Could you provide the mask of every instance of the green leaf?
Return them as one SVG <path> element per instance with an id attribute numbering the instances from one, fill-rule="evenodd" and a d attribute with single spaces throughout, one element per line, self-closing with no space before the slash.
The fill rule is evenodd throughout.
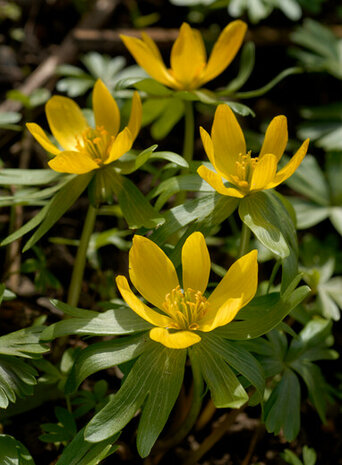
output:
<path id="1" fill-rule="evenodd" d="M 181 99 L 176 98 L 168 99 L 167 103 L 164 108 L 163 111 L 151 126 L 151 133 L 152 137 L 156 140 L 161 140 L 165 138 L 176 124 L 180 120 L 184 113 L 184 104 Z"/>
<path id="2" fill-rule="evenodd" d="M 134 86 L 137 90 L 143 91 L 153 96 L 164 97 L 170 96 L 174 93 L 169 89 L 162 84 L 150 78 L 147 78 L 135 83 Z"/>
<path id="3" fill-rule="evenodd" d="M 310 155 L 306 155 L 303 161 L 292 176 L 286 180 L 286 184 L 290 186 L 294 190 L 302 194 L 312 200 L 319 205 L 324 206 L 328 206 L 330 203 L 330 198 L 329 187 L 323 173 L 314 157 Z"/>
<path id="4" fill-rule="evenodd" d="M 303 450 L 303 457 L 304 465 L 315 465 L 317 459 L 317 455 L 314 449 L 307 447 L 309 446 L 304 445 Z"/>
<path id="5" fill-rule="evenodd" d="M 285 449 L 284 453 L 281 454 L 282 458 L 288 463 L 292 465 L 303 465 L 302 461 L 290 450 L 289 449 Z"/>
<path id="6" fill-rule="evenodd" d="M 318 22 L 306 17 L 302 26 L 291 34 L 291 39 L 296 43 L 308 49 L 304 51 L 300 49 L 296 48 L 291 49 L 291 54 L 301 61 L 306 68 L 310 71 L 323 71 L 328 72 L 340 80 L 342 78 L 341 67 L 340 40 L 335 36 L 331 30 Z"/>
<path id="7" fill-rule="evenodd" d="M 246 105 L 239 102 L 225 100 L 224 102 L 217 102 L 220 103 L 224 103 L 228 105 L 234 112 L 234 113 L 238 114 L 242 116 L 246 116 L 250 115 L 254 117 L 255 115 L 254 111 L 249 107 Z"/>
<path id="8" fill-rule="evenodd" d="M 255 64 L 255 46 L 253 42 L 248 42 L 244 44 L 241 53 L 240 62 L 238 75 L 232 80 L 226 88 L 222 91 L 217 92 L 218 95 L 225 95 L 230 94 L 236 91 L 242 87 L 246 82 L 250 76 Z"/>
<path id="9" fill-rule="evenodd" d="M 265 387 L 265 378 L 263 370 L 259 363 L 247 350 L 236 343 L 229 342 L 222 338 L 209 334 L 202 338 L 209 350 L 219 355 L 238 373 L 242 375 L 254 386 L 255 386 L 258 392 L 260 400 L 262 400 Z"/>
<path id="10" fill-rule="evenodd" d="M 278 293 L 257 297 L 249 304 L 239 312 L 238 317 L 241 321 L 234 321 L 223 327 L 214 330 L 217 335 L 228 339 L 239 340 L 253 339 L 267 333 L 273 329 L 311 292 L 309 286 L 302 286 L 291 293 L 284 293 L 281 297 Z"/>
<path id="11" fill-rule="evenodd" d="M 2 303 L 4 296 L 6 288 L 5 285 L 0 283 L 0 304 Z"/>
<path id="12" fill-rule="evenodd" d="M 160 227 L 151 235 L 151 239 L 160 245 L 164 243 L 170 236 L 184 227 L 195 221 L 198 222 L 204 221 L 213 225 L 219 224 L 231 214 L 232 214 L 238 204 L 238 200 L 227 196 L 218 195 L 216 192 L 202 197 L 184 202 L 184 204 L 177 206 L 168 211 L 164 214 L 165 224 Z"/>
<path id="13" fill-rule="evenodd" d="M 149 388 L 149 394 L 143 410 L 139 424 L 137 436 L 137 448 L 141 457 L 147 457 L 160 433 L 165 425 L 178 396 L 183 381 L 186 356 L 187 350 L 173 350 L 163 348 L 163 356 L 160 361 L 158 368 L 151 378 Z"/>
<path id="14" fill-rule="evenodd" d="M 265 405 L 265 422 L 267 431 L 278 435 L 282 429 L 285 439 L 291 442 L 297 435 L 300 428 L 300 385 L 297 377 L 290 368 L 285 368 L 283 375 L 281 380 L 272 392 L 270 397 Z"/>
<path id="15" fill-rule="evenodd" d="M 42 326 L 33 326 L 19 330 L 0 337 L 0 354 L 11 355 L 26 358 L 39 358 L 41 354 L 49 350 L 47 346 L 39 342 L 40 337 L 44 327 Z"/>
<path id="16" fill-rule="evenodd" d="M 117 450 L 118 446 L 113 445 L 119 437 L 119 434 L 114 435 L 105 440 L 95 444 L 85 441 L 84 436 L 84 432 L 85 428 L 82 428 L 64 450 L 57 462 L 56 465 L 99 465 L 104 459 L 112 454 Z"/>
<path id="17" fill-rule="evenodd" d="M 70 77 L 64 78 L 59 80 L 56 85 L 56 89 L 60 92 L 65 93 L 72 98 L 80 96 L 85 94 L 88 90 L 92 88 L 94 84 L 94 79 L 86 75 L 81 75 L 78 77 Z"/>
<path id="18" fill-rule="evenodd" d="M 342 169 L 342 152 L 333 152 L 327 154 L 326 161 L 326 171 L 329 187 L 330 185 L 332 204 L 337 206 L 342 204 L 342 187 L 341 183 Z"/>
<path id="19" fill-rule="evenodd" d="M 16 112 L 1 112 L 0 115 L 0 127 L 2 127 L 9 124 L 14 124 L 20 121 L 22 116 L 21 115 L 20 113 Z"/>
<path id="20" fill-rule="evenodd" d="M 277 255 L 283 258 L 287 257 L 290 253 L 289 246 L 282 231 L 285 222 L 291 221 L 285 214 L 283 209 L 278 208 L 274 209 L 274 203 L 269 195 L 262 191 L 245 197 L 240 201 L 239 208 L 239 214 L 242 221 L 248 226 L 263 245 Z"/>
<path id="21" fill-rule="evenodd" d="M 171 196 L 181 191 L 214 192 L 214 189 L 210 186 L 201 178 L 196 174 L 191 174 L 187 175 L 184 175 L 172 177 L 165 180 L 161 182 L 151 194 L 150 194 L 152 198 L 159 196 L 159 197 L 155 205 L 158 210 L 162 207 Z"/>
<path id="22" fill-rule="evenodd" d="M 149 97 L 149 98 L 145 100 L 142 104 L 143 111 L 142 122 L 142 128 L 150 124 L 158 118 L 164 111 L 168 103 L 168 99 L 164 98 L 153 98 Z"/>
<path id="23" fill-rule="evenodd" d="M 185 168 L 189 168 L 189 165 L 185 159 L 181 156 L 176 153 L 168 151 L 161 151 L 159 152 L 155 152 L 150 156 L 150 160 L 166 160 L 178 166 Z"/>
<path id="24" fill-rule="evenodd" d="M 288 197 L 294 208 L 296 213 L 297 223 L 297 229 L 306 229 L 311 227 L 323 221 L 328 218 L 331 210 L 330 207 L 323 206 L 315 204 L 310 201 L 301 198 L 293 197 Z"/>
<path id="25" fill-rule="evenodd" d="M 20 228 L 5 238 L 0 244 L 1 246 L 5 246 L 18 239 L 29 232 L 40 224 L 44 220 L 47 215 L 49 210 L 52 203 L 52 198 L 31 220 L 26 223 Z"/>
<path id="26" fill-rule="evenodd" d="M 24 445 L 13 437 L 9 435 L 0 434 L 0 463 L 3 465 L 36 465 L 32 457 Z"/>
<path id="27" fill-rule="evenodd" d="M 221 356 L 209 349 L 206 341 L 202 341 L 192 346 L 189 350 L 190 359 L 195 358 L 194 363 L 198 363 L 204 379 L 208 386 L 211 392 L 211 396 L 215 406 L 219 408 L 229 407 L 230 408 L 239 408 L 248 401 L 248 395 L 244 389 L 236 376 Z"/>
<path id="28" fill-rule="evenodd" d="M 7 408 L 9 402 L 15 402 L 17 397 L 24 397 L 33 394 L 33 385 L 37 383 L 36 376 L 38 376 L 38 372 L 22 360 L 16 358 L 8 355 L 0 355 L 0 408 Z"/>
<path id="29" fill-rule="evenodd" d="M 153 208 L 140 191 L 128 178 L 121 176 L 113 171 L 110 171 L 110 174 L 112 183 L 112 187 L 117 197 L 123 214 L 128 224 L 130 229 L 137 229 L 141 227 L 145 227 L 149 229 L 154 228 L 164 223 L 165 219 Z"/>
<path id="30" fill-rule="evenodd" d="M 331 211 L 330 212 L 330 218 L 331 222 L 339 234 L 342 236 L 342 207 L 332 207 Z"/>
<path id="31" fill-rule="evenodd" d="M 291 364 L 291 366 L 303 379 L 307 387 L 308 391 L 309 397 L 311 401 L 315 407 L 320 417 L 322 422 L 326 422 L 326 408 L 327 394 L 328 386 L 321 372 L 320 368 L 312 363 L 308 362 L 302 362 L 296 361 Z"/>
<path id="32" fill-rule="evenodd" d="M 42 204 L 41 199 L 45 199 L 49 198 L 63 187 L 68 182 L 68 178 L 64 178 L 53 186 L 38 190 L 37 189 L 27 188 L 19 189 L 15 192 L 13 196 L 4 196 L 0 197 L 0 206 L 7 206 L 20 204 L 23 205 L 37 205 Z"/>
<path id="33" fill-rule="evenodd" d="M 139 356 L 147 347 L 150 342 L 150 340 L 146 334 L 135 336 L 96 343 L 95 343 L 78 353 L 73 366 L 66 383 L 65 388 L 66 395 L 74 392 L 83 381 L 89 376 L 98 371 L 112 367 L 131 360 Z"/>
<path id="34" fill-rule="evenodd" d="M 87 426 L 85 432 L 85 439 L 90 442 L 98 442 L 108 438 L 114 433 L 120 431 L 131 419 L 147 397 L 149 396 L 144 407 L 141 420 L 143 425 L 138 427 L 138 448 L 142 456 L 146 456 L 150 450 L 166 422 L 180 389 L 183 378 L 186 350 L 172 350 L 157 344 L 152 344 L 152 350 L 143 353 L 134 364 L 122 386 L 118 392 L 101 411 L 97 413 Z M 150 417 L 153 411 L 153 425 Z M 162 389 L 159 388 L 161 382 Z"/>
<path id="35" fill-rule="evenodd" d="M 51 95 L 51 93 L 48 89 L 44 88 L 37 88 L 29 95 L 30 105 L 31 108 L 35 108 L 47 102 Z"/>
<path id="36" fill-rule="evenodd" d="M 50 169 L 0 169 L 0 185 L 14 185 L 35 186 L 39 186 L 43 185 L 48 184 L 57 180 L 63 176 L 62 174 L 54 171 Z"/>
<path id="37" fill-rule="evenodd" d="M 72 334 L 85 335 L 112 335 L 127 334 L 147 330 L 151 328 L 150 324 L 141 318 L 133 311 L 129 307 L 125 307 L 123 303 L 121 307 L 108 310 L 102 313 L 85 311 L 83 315 L 79 316 L 78 312 L 83 310 L 71 308 L 60 302 L 53 302 L 56 307 L 68 314 L 76 315 L 76 317 L 71 319 L 63 320 L 47 327 L 41 334 L 41 340 L 51 340 L 55 338 Z M 76 314 L 72 311 L 75 310 Z"/>
<path id="38" fill-rule="evenodd" d="M 49 230 L 75 202 L 85 189 L 89 183 L 93 175 L 92 172 L 81 175 L 78 175 L 70 180 L 52 199 L 49 203 L 49 207 L 39 227 L 31 237 L 24 247 L 23 251 L 26 251 L 34 245 L 42 236 L 46 234 Z"/>

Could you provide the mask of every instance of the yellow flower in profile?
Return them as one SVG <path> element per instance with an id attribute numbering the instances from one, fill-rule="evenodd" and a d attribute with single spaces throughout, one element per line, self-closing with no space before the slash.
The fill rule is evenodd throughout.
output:
<path id="1" fill-rule="evenodd" d="M 192 90 L 197 89 L 223 72 L 231 62 L 240 48 L 247 29 L 247 24 L 240 20 L 236 20 L 227 25 L 220 35 L 214 46 L 208 61 L 203 40 L 200 32 L 192 28 L 186 23 L 182 24 L 178 37 L 172 47 L 170 59 L 170 69 L 166 68 L 158 48 L 155 43 L 146 33 L 142 33 L 142 39 L 121 35 L 122 40 L 139 65 L 154 79 L 165 85 L 177 90 Z"/>
<path id="2" fill-rule="evenodd" d="M 142 236 L 134 235 L 133 244 L 129 254 L 129 275 L 134 286 L 145 299 L 158 309 L 158 311 L 152 309 L 142 302 L 130 289 L 127 279 L 123 276 L 117 276 L 116 282 L 122 296 L 128 305 L 141 317 L 155 326 L 149 333 L 151 339 L 160 343 L 169 348 L 182 349 L 197 343 L 201 340 L 200 332 L 209 332 L 220 326 L 224 326 L 233 320 L 240 309 L 250 301 L 256 293 L 258 268 L 256 249 L 239 259 L 232 265 L 224 277 L 207 299 L 204 295 L 208 282 L 211 267 L 209 253 L 203 235 L 199 232 L 195 232 L 187 238 L 182 249 L 182 288 L 179 282 L 174 265 L 162 250 L 152 241 Z"/>
<path id="3" fill-rule="evenodd" d="M 282 114 L 274 118 L 268 126 L 260 153 L 258 157 L 252 157 L 251 150 L 247 152 L 245 139 L 240 126 L 234 114 L 227 104 L 222 104 L 217 107 L 210 137 L 208 133 L 201 127 L 200 129 L 202 141 L 207 155 L 215 169 L 216 173 L 202 165 L 196 172 L 220 194 L 240 198 L 257 191 L 274 188 L 291 176 L 302 162 L 308 149 L 309 139 L 305 140 L 299 149 L 286 165 L 277 172 L 277 165 L 283 154 L 288 141 L 287 120 Z M 232 187 L 226 187 L 221 178 L 228 180 Z"/>
<path id="4" fill-rule="evenodd" d="M 142 110 L 140 97 L 138 93 L 134 93 L 130 118 L 127 126 L 120 133 L 120 114 L 118 106 L 109 91 L 101 80 L 97 80 L 94 86 L 92 99 L 95 122 L 95 129 L 89 126 L 79 106 L 71 99 L 61 96 L 53 96 L 46 104 L 46 115 L 52 134 L 63 149 L 61 150 L 51 142 L 41 127 L 34 123 L 27 123 L 27 128 L 44 149 L 56 156 L 49 162 L 49 167 L 58 172 L 78 174 L 83 174 L 100 168 L 113 162 L 130 150 L 141 126 Z"/>

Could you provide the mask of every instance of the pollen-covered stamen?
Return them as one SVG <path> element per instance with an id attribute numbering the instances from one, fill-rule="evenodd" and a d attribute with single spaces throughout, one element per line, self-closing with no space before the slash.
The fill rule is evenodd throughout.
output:
<path id="1" fill-rule="evenodd" d="M 107 159 L 112 145 L 114 140 L 114 136 L 111 136 L 102 126 L 98 126 L 94 129 L 89 127 L 82 133 L 81 138 L 77 138 L 77 142 L 76 149 L 81 152 L 87 152 L 88 156 L 89 154 L 93 160 L 100 165 Z"/>
<path id="2" fill-rule="evenodd" d="M 239 153 L 238 159 L 235 163 L 236 169 L 236 175 L 231 176 L 234 182 L 234 184 L 243 189 L 248 189 L 254 169 L 258 161 L 258 157 L 251 157 L 251 150 L 246 154 Z"/>
<path id="3" fill-rule="evenodd" d="M 195 330 L 199 328 L 198 321 L 202 319 L 207 311 L 209 306 L 207 299 L 203 296 L 201 292 L 189 288 L 185 291 L 180 288 L 180 286 L 178 286 L 165 296 L 165 301 L 163 304 L 163 308 L 168 315 L 173 319 L 173 322 L 169 328 Z"/>

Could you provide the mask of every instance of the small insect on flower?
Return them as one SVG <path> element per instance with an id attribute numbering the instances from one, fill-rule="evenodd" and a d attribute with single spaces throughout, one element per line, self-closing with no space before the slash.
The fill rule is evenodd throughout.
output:
<path id="1" fill-rule="evenodd" d="M 116 280 L 118 288 L 124 300 L 137 314 L 155 327 L 150 330 L 150 338 L 170 348 L 183 349 L 197 343 L 201 340 L 200 332 L 209 332 L 220 326 L 224 326 L 233 320 L 241 308 L 247 304 L 254 296 L 257 289 L 258 275 L 257 251 L 254 250 L 237 260 L 230 268 L 222 280 L 208 298 L 204 296 L 207 286 L 211 267 L 209 254 L 204 237 L 200 232 L 195 232 L 187 238 L 182 249 L 182 288 L 179 282 L 174 265 L 166 255 L 153 241 L 136 234 L 133 239 L 133 245 L 129 254 L 129 275 L 134 286 L 144 298 L 159 310 L 153 310 L 141 301 L 130 289 L 127 279 L 123 276 L 118 276 Z"/>
<path id="2" fill-rule="evenodd" d="M 239 19 L 228 24 L 221 33 L 214 46 L 208 61 L 203 40 L 200 32 L 190 27 L 188 23 L 183 23 L 180 29 L 178 37 L 172 47 L 170 59 L 171 68 L 167 69 L 158 48 L 152 38 L 142 32 L 142 39 L 121 35 L 122 40 L 139 65 L 154 79 L 165 85 L 177 90 L 192 90 L 197 89 L 223 72 L 234 58 L 242 44 L 247 28 L 247 24 Z"/>
<path id="3" fill-rule="evenodd" d="M 49 167 L 58 172 L 78 174 L 83 174 L 98 169 L 111 163 L 118 159 L 130 149 L 141 127 L 142 109 L 139 93 L 135 92 L 133 96 L 131 115 L 127 126 L 120 133 L 120 114 L 118 106 L 109 91 L 101 80 L 97 80 L 94 86 L 92 99 L 96 128 L 89 126 L 79 106 L 71 99 L 61 96 L 53 96 L 46 104 L 46 115 L 52 134 L 63 149 L 61 150 L 51 142 L 41 127 L 34 123 L 27 123 L 27 128 L 44 149 L 56 156 L 49 162 Z"/>
<path id="4" fill-rule="evenodd" d="M 216 110 L 211 133 L 211 137 L 204 129 L 200 128 L 202 141 L 208 157 L 216 171 L 216 173 L 202 165 L 198 170 L 198 174 L 220 194 L 238 198 L 242 198 L 251 193 L 262 190 L 274 188 L 291 176 L 302 162 L 308 149 L 309 139 L 305 140 L 299 149 L 287 164 L 277 172 L 277 165 L 283 154 L 288 141 L 287 120 L 282 114 L 274 118 L 268 126 L 260 153 L 258 157 L 251 157 L 251 151 L 247 152 L 245 139 L 240 126 L 232 110 L 225 104 L 220 104 Z M 231 183 L 231 188 L 224 185 L 222 178 Z"/>

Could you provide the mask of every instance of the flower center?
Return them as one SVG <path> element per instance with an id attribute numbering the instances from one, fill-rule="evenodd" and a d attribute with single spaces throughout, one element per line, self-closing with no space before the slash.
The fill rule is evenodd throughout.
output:
<path id="1" fill-rule="evenodd" d="M 77 137 L 77 142 L 76 149 L 81 152 L 86 152 L 94 161 L 100 165 L 107 159 L 113 142 L 114 140 L 114 136 L 111 136 L 102 126 L 98 126 L 94 129 L 89 127 L 82 133 L 81 137 Z"/>
<path id="2" fill-rule="evenodd" d="M 234 184 L 244 190 L 248 190 L 248 186 L 249 186 L 254 169 L 258 161 L 258 157 L 251 157 L 251 150 L 246 154 L 239 153 L 238 159 L 235 163 L 236 169 L 236 175 L 231 176 Z"/>
<path id="3" fill-rule="evenodd" d="M 196 330 L 199 326 L 197 322 L 203 318 L 208 309 L 209 305 L 207 300 L 200 291 L 196 291 L 190 288 L 185 291 L 178 286 L 165 296 L 165 301 L 163 304 L 163 308 L 168 315 L 170 315 L 173 321 L 171 328 L 178 329 Z"/>

